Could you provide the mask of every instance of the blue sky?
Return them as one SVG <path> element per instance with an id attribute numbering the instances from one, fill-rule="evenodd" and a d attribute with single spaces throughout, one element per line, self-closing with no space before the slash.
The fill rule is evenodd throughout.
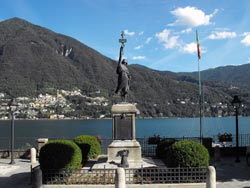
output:
<path id="1" fill-rule="evenodd" d="M 201 49 L 201 53 L 200 66 L 202 70 L 228 65 L 237 65 L 250 63 L 250 1 L 248 0 L 137 0 L 0 0 L 0 21 L 14 17 L 18 17 L 26 20 L 30 22 L 50 29 L 56 32 L 70 36 L 98 51 L 104 55 L 115 60 L 119 59 L 118 58 L 120 44 L 118 42 L 122 30 L 124 30 L 128 41 L 125 46 L 125 56 L 128 60 L 129 64 L 140 64 L 153 69 L 177 72 L 189 72 L 198 70 L 197 60 L 196 37 L 196 29 L 198 31 Z"/>

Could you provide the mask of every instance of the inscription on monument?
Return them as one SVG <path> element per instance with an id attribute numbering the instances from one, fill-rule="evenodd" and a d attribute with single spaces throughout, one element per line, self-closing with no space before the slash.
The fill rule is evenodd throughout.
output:
<path id="1" fill-rule="evenodd" d="M 124 116 L 126 117 L 122 116 L 114 116 L 114 140 L 132 140 L 133 138 L 132 121 L 132 116 L 128 115 Z"/>

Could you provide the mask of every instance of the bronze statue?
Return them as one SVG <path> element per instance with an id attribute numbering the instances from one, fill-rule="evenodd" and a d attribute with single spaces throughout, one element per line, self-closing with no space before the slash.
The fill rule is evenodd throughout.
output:
<path id="1" fill-rule="evenodd" d="M 123 102 L 126 102 L 126 98 L 128 94 L 129 90 L 130 75 L 127 66 L 128 64 L 127 59 L 122 59 L 123 52 L 124 46 L 125 48 L 124 42 L 125 44 L 126 40 L 124 37 L 124 33 L 123 31 L 121 35 L 122 37 L 123 38 L 118 41 L 122 44 L 120 48 L 120 52 L 119 57 L 118 64 L 116 72 L 118 75 L 118 84 L 115 92 L 116 94 L 120 93 Z"/>

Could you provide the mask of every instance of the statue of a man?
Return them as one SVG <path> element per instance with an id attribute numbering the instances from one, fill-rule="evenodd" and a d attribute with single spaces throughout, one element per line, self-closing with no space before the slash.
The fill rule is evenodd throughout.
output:
<path id="1" fill-rule="evenodd" d="M 120 52 L 119 57 L 118 64 L 116 72 L 118 75 L 118 84 L 115 92 L 116 94 L 120 93 L 123 102 L 126 102 L 126 98 L 129 91 L 130 74 L 129 73 L 127 66 L 128 64 L 127 59 L 122 59 L 124 45 L 123 44 L 120 48 Z"/>

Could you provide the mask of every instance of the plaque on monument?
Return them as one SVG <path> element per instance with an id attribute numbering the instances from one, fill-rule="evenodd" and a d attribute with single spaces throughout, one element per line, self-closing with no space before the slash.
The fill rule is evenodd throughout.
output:
<path id="1" fill-rule="evenodd" d="M 132 116 L 128 116 L 128 115 L 126 116 L 114 116 L 114 140 L 132 140 L 133 138 Z"/>

